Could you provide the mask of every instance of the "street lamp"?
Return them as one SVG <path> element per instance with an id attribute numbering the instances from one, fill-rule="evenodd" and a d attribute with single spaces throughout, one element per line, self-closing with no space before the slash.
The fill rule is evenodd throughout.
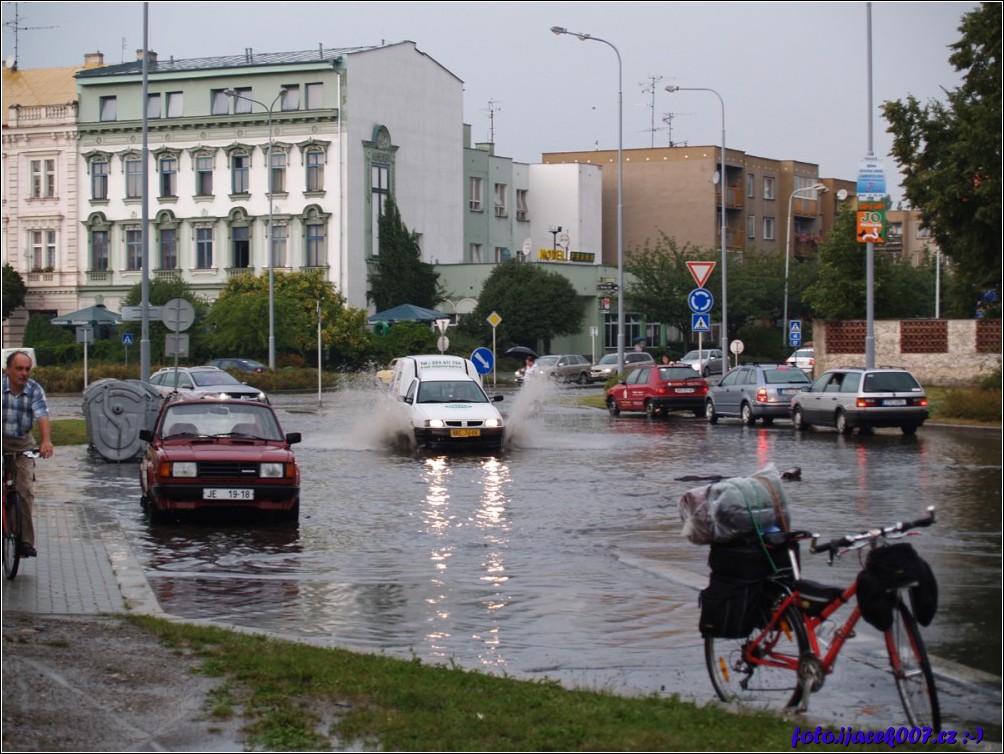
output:
<path id="1" fill-rule="evenodd" d="M 624 370 L 625 332 L 624 301 L 623 238 L 623 103 L 622 80 L 622 60 L 617 47 L 609 41 L 584 33 L 569 32 L 565 27 L 553 26 L 550 30 L 556 35 L 573 35 L 581 41 L 597 41 L 610 47 L 616 53 L 618 65 L 618 170 L 617 241 L 617 283 L 618 289 L 617 332 L 618 374 Z"/>
<path id="2" fill-rule="evenodd" d="M 270 106 L 239 93 L 233 89 L 225 89 L 224 94 L 233 99 L 242 99 L 258 105 L 265 109 L 268 115 L 268 149 L 266 161 L 268 188 L 268 219 L 267 242 L 269 282 L 269 325 L 268 338 L 269 370 L 275 372 L 275 344 L 274 327 L 275 323 L 274 306 L 274 267 L 273 228 L 273 182 L 274 178 L 272 162 L 273 142 L 273 129 L 272 120 L 274 107 L 286 92 L 286 88 L 281 88 Z"/>
<path id="3" fill-rule="evenodd" d="M 795 189 L 789 197 L 786 231 L 785 262 L 783 323 L 782 332 L 782 346 L 787 343 L 788 317 L 789 281 L 789 267 L 791 252 L 792 206 L 794 197 L 803 192 L 815 191 L 821 193 L 828 191 L 827 187 L 819 182 L 811 186 Z"/>
<path id="4" fill-rule="evenodd" d="M 723 98 L 715 89 L 707 88 L 679 87 L 671 85 L 665 88 L 667 92 L 672 93 L 683 91 L 701 91 L 713 93 L 719 99 L 721 110 L 722 133 L 721 138 L 721 158 L 719 179 L 721 198 L 721 219 L 720 223 L 721 247 L 722 310 L 721 352 L 726 364 L 729 358 L 727 316 L 727 227 L 726 204 L 726 144 L 725 111 Z"/>

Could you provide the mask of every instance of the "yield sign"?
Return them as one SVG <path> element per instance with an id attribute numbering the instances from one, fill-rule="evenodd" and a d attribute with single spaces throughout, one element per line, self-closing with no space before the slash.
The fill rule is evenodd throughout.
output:
<path id="1" fill-rule="evenodd" d="M 699 288 L 703 288 L 706 282 L 716 265 L 716 262 L 696 261 L 687 261 L 686 264 L 691 273 L 694 280 Z"/>

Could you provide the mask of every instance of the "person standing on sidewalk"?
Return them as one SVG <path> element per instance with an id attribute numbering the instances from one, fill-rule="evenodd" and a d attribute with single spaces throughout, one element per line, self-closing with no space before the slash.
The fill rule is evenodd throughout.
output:
<path id="1" fill-rule="evenodd" d="M 41 385 L 29 377 L 33 366 L 30 356 L 22 351 L 15 351 L 8 356 L 2 381 L 3 453 L 17 453 L 35 447 L 35 440 L 32 435 L 32 426 L 37 423 L 41 439 L 38 445 L 41 456 L 46 459 L 53 455 L 54 449 L 52 442 L 48 408 L 45 393 Z M 22 535 L 22 557 L 36 557 L 33 521 L 32 516 L 34 497 L 34 460 L 19 454 L 15 460 L 17 475 L 17 490 L 23 502 L 25 514 Z"/>

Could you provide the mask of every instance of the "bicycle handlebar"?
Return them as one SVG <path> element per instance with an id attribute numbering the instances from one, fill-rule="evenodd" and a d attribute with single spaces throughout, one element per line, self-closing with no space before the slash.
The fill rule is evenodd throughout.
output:
<path id="1" fill-rule="evenodd" d="M 835 555 L 839 555 L 839 549 L 862 546 L 866 543 L 875 541 L 881 538 L 894 538 L 905 535 L 909 531 L 916 528 L 928 527 L 935 523 L 935 505 L 927 508 L 928 516 L 912 521 L 899 522 L 887 527 L 876 528 L 852 535 L 848 535 L 819 544 L 819 534 L 814 534 L 809 548 L 811 553 L 828 553 L 831 566 Z"/>

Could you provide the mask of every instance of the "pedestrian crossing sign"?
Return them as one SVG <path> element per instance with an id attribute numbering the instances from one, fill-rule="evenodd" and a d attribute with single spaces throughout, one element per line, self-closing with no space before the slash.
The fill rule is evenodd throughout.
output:
<path id="1" fill-rule="evenodd" d="M 696 314 L 692 314 L 692 332 L 710 332 L 710 320 L 708 314 Z"/>

